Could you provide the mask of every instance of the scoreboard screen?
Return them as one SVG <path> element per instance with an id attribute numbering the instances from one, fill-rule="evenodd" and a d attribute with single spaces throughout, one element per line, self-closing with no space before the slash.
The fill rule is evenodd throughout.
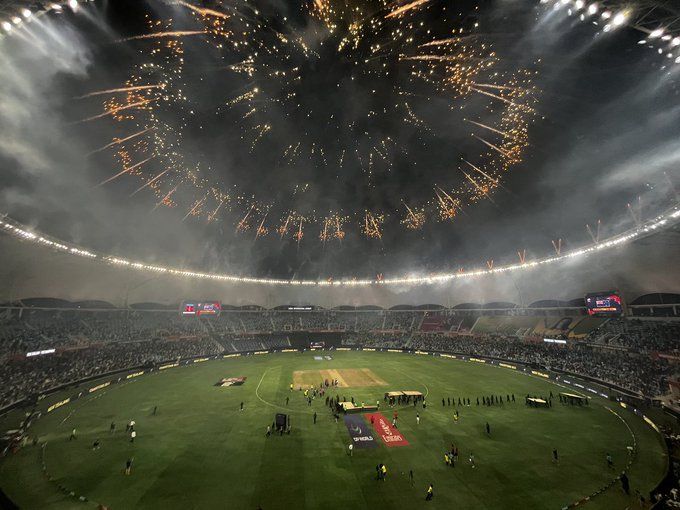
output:
<path id="1" fill-rule="evenodd" d="M 199 302 L 193 301 L 186 301 L 182 303 L 181 311 L 182 316 L 216 316 L 220 314 L 221 310 L 221 303 L 218 301 L 203 301 Z"/>
<path id="2" fill-rule="evenodd" d="M 585 296 L 585 302 L 587 311 L 589 315 L 606 316 L 614 317 L 623 315 L 623 311 L 622 300 L 617 291 L 608 291 L 606 292 L 590 293 Z"/>

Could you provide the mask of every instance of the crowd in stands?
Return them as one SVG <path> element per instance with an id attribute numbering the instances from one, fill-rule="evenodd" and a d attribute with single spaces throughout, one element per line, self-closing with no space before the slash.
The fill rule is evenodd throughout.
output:
<path id="1" fill-rule="evenodd" d="M 220 345 L 208 339 L 171 341 L 163 340 L 125 343 L 113 342 L 99 346 L 67 351 L 59 354 L 38 356 L 24 360 L 11 360 L 0 365 L 0 408 L 27 397 L 35 396 L 53 388 L 101 374 L 132 367 L 149 366 L 165 361 L 207 355 L 219 354 L 223 350 Z"/>
<path id="2" fill-rule="evenodd" d="M 596 322 L 586 338 L 569 347 L 564 347 L 535 342 L 537 333 L 528 328 L 526 336 L 489 332 L 498 322 L 487 316 L 483 324 L 487 331 L 474 327 L 476 319 L 442 312 L 427 312 L 415 310 L 316 310 L 300 312 L 269 310 L 224 312 L 218 317 L 203 319 L 181 317 L 177 311 L 42 309 L 7 309 L 0 312 L 0 408 L 24 397 L 37 394 L 50 388 L 105 372 L 172 359 L 229 352 L 264 350 L 292 347 L 291 337 L 302 332 L 308 344 L 315 335 L 322 337 L 333 331 L 335 345 L 360 345 L 380 349 L 399 348 L 445 351 L 498 358 L 533 364 L 547 368 L 582 374 L 651 396 L 667 391 L 666 379 L 676 374 L 675 365 L 649 354 L 659 351 L 673 353 L 680 345 L 680 323 L 655 320 L 617 319 Z M 26 352 L 56 348 L 57 354 L 26 359 Z M 567 333 L 553 333 L 551 338 L 568 337 Z"/>
<path id="3" fill-rule="evenodd" d="M 635 319 L 622 319 L 618 318 L 608 320 L 598 328 L 588 334 L 588 340 L 595 343 L 631 349 L 641 352 L 651 352 L 655 351 L 668 352 L 680 350 L 680 322 L 676 321 L 645 320 Z"/>

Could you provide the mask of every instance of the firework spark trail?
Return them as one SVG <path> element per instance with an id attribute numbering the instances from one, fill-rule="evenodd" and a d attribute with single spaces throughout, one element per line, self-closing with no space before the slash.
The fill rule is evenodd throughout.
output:
<path id="1" fill-rule="evenodd" d="M 280 238 L 283 239 L 288 229 L 289 221 L 291 220 L 291 216 L 289 213 L 284 224 L 278 229 L 278 233 L 280 234 Z"/>
<path id="2" fill-rule="evenodd" d="M 485 124 L 481 123 L 468 119 L 464 119 L 464 121 L 478 126 L 496 133 L 510 138 L 516 138 L 512 134 L 492 127 Z"/>
<path id="3" fill-rule="evenodd" d="M 247 226 L 247 220 L 254 209 L 256 205 L 252 204 L 249 210 L 246 214 L 237 225 L 235 231 L 235 232 L 239 232 L 245 230 Z"/>
<path id="4" fill-rule="evenodd" d="M 510 158 L 512 157 L 511 154 L 497 146 L 489 142 L 475 134 L 472 134 L 473 137 L 476 138 L 491 148 L 495 150 L 505 157 Z"/>
<path id="5" fill-rule="evenodd" d="M 89 156 L 125 142 L 140 136 L 153 129 L 153 127 L 151 127 L 138 132 L 121 139 L 116 138 L 110 143 L 102 147 L 89 152 L 86 156 Z"/>
<path id="6" fill-rule="evenodd" d="M 162 204 L 168 199 L 172 196 L 177 189 L 179 185 L 178 183 L 174 188 L 165 195 L 160 201 L 156 203 L 155 207 L 152 209 L 152 213 L 154 211 Z"/>
<path id="7" fill-rule="evenodd" d="M 137 163 L 130 167 L 124 168 L 123 170 L 109 178 L 99 183 L 97 186 L 101 186 L 110 182 L 127 173 L 128 173 L 141 166 L 155 157 L 156 156 L 151 156 Z"/>
<path id="8" fill-rule="evenodd" d="M 178 0 L 173 3 L 184 6 L 192 11 L 204 16 L 211 16 L 220 18 L 225 19 L 229 19 L 230 15 L 222 12 L 207 8 L 198 7 L 182 0 Z"/>
<path id="9" fill-rule="evenodd" d="M 450 55 L 434 55 L 430 54 L 420 55 L 404 56 L 400 57 L 400 60 L 430 61 L 449 62 L 474 60 L 484 61 L 491 60 L 495 60 L 495 57 L 479 57 L 460 53 L 462 54 Z"/>
<path id="10" fill-rule="evenodd" d="M 171 169 L 167 169 L 165 170 L 154 177 L 129 195 L 131 197 L 135 195 L 156 181 L 170 170 Z"/>
<path id="11" fill-rule="evenodd" d="M 118 88 L 96 91 L 80 96 L 73 98 L 76 99 L 82 99 L 102 95 L 133 91 L 153 89 L 160 88 L 164 88 L 164 85 L 143 85 L 139 86 L 134 86 Z"/>
<path id="12" fill-rule="evenodd" d="M 128 104 L 124 106 L 119 107 L 108 110 L 100 114 L 74 122 L 74 124 L 78 124 L 94 120 L 113 115 L 121 111 L 141 106 L 144 106 L 156 100 L 154 99 L 146 99 L 134 103 Z"/>
<path id="13" fill-rule="evenodd" d="M 407 12 L 417 8 L 424 4 L 428 3 L 431 0 L 415 0 L 411 2 L 401 6 L 402 7 L 396 7 L 396 2 L 391 5 L 396 8 L 385 16 L 386 20 L 393 17 L 399 17 Z"/>
<path id="14" fill-rule="evenodd" d="M 266 235 L 268 229 L 264 228 L 264 224 L 268 214 L 268 213 L 269 212 L 265 213 L 256 231 L 255 240 L 256 241 L 260 236 L 265 235 Z"/>
<path id="15" fill-rule="evenodd" d="M 466 160 L 462 160 L 472 168 L 484 176 L 488 179 L 495 184 L 499 184 L 499 180 L 493 178 L 489 175 L 476 166 Z"/>
<path id="16" fill-rule="evenodd" d="M 501 90 L 524 91 L 529 91 L 526 88 L 510 86 L 493 84 L 481 83 L 474 83 L 475 86 L 486 88 L 491 88 Z"/>
<path id="17" fill-rule="evenodd" d="M 137 40 L 149 39 L 170 38 L 176 38 L 197 35 L 202 35 L 209 34 L 209 31 L 166 31 L 164 32 L 157 32 L 155 33 L 138 35 L 118 40 L 119 43 L 132 41 Z"/>
<path id="18" fill-rule="evenodd" d="M 203 198 L 199 199 L 190 210 L 183 218 L 182 221 L 184 221 L 187 217 L 191 215 L 204 203 L 207 198 L 207 193 Z"/>
<path id="19" fill-rule="evenodd" d="M 512 105 L 530 112 L 534 113 L 536 111 L 532 107 L 525 105 L 517 103 L 511 100 L 499 95 L 491 93 L 487 91 L 479 89 L 475 87 L 471 87 L 471 91 L 472 90 L 478 93 L 497 99 L 506 103 Z"/>
<path id="20" fill-rule="evenodd" d="M 470 183 L 472 183 L 475 188 L 493 203 L 495 204 L 495 203 L 491 197 L 486 189 L 482 187 L 468 174 L 465 171 L 461 170 L 462 172 Z"/>
<path id="21" fill-rule="evenodd" d="M 445 39 L 434 40 L 417 46 L 421 48 L 424 47 L 439 46 L 461 42 L 467 39 L 472 39 L 480 36 L 477 34 L 471 34 L 464 36 L 456 36 Z"/>
<path id="22" fill-rule="evenodd" d="M 225 201 L 224 197 L 220 202 L 218 206 L 216 208 L 208 217 L 208 222 L 209 222 L 213 221 L 219 211 L 223 205 Z"/>

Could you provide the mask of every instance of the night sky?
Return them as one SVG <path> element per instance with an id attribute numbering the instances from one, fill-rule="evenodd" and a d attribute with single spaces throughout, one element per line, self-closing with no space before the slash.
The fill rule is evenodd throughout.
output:
<path id="1" fill-rule="evenodd" d="M 639 42 L 642 34 L 625 27 L 605 33 L 599 14 L 584 21 L 536 2 L 448 2 L 433 0 L 402 14 L 389 16 L 397 7 L 376 2 L 320 2 L 324 5 L 347 5 L 349 10 L 315 11 L 315 5 L 272 0 L 196 4 L 213 10 L 208 12 L 154 0 L 97 2 L 34 20 L 26 28 L 1 41 L 0 126 L 0 197 L 3 212 L 48 234 L 101 251 L 153 263 L 276 278 L 385 277 L 481 267 L 492 258 L 496 264 L 516 262 L 518 250 L 526 250 L 528 260 L 551 253 L 553 240 L 561 239 L 564 250 L 591 242 L 585 226 L 601 220 L 602 238 L 634 226 L 633 214 L 647 220 L 677 200 L 680 144 L 676 81 L 679 65 Z M 102 90 L 162 83 L 162 87 L 81 97 Z M 125 40 L 169 31 L 207 32 L 203 34 Z M 423 223 L 414 229 L 407 205 Z M 453 218 L 443 218 L 442 203 L 451 207 Z M 140 106 L 111 111 L 140 101 Z M 114 142 L 140 132 L 128 142 Z M 458 41 L 428 45 L 454 37 Z M 367 235 L 366 224 L 379 232 Z"/>

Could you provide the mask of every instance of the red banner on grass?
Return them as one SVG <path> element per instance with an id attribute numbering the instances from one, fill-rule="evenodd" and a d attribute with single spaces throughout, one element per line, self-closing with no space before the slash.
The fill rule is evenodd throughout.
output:
<path id="1" fill-rule="evenodd" d="M 399 431 L 391 425 L 391 423 L 380 413 L 370 413 L 365 415 L 372 425 L 377 434 L 380 436 L 387 447 L 407 446 L 409 443 Z"/>

